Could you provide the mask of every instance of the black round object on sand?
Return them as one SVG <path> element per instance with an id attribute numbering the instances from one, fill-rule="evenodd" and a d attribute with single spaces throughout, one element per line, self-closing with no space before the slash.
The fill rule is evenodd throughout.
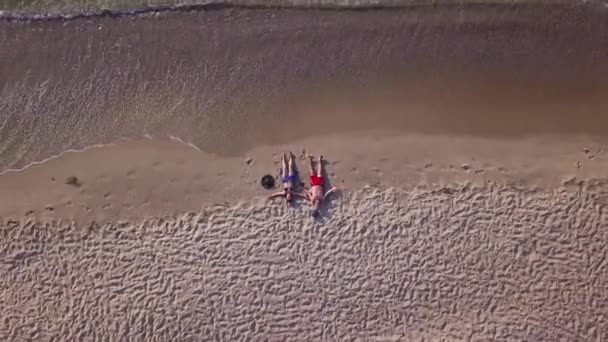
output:
<path id="1" fill-rule="evenodd" d="M 269 190 L 275 187 L 275 180 L 273 176 L 269 175 L 266 175 L 261 178 L 261 184 L 265 189 Z"/>

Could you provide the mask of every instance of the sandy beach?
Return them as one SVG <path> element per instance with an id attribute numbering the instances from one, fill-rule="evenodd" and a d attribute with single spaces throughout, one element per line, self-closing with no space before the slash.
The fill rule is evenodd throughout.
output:
<path id="1" fill-rule="evenodd" d="M 3 271 L 1 303 L 5 309 L 1 334 L 5 339 L 72 340 L 107 338 L 142 340 L 376 340 L 380 341 L 465 340 L 603 340 L 607 330 L 603 317 L 606 300 L 606 230 L 608 190 L 603 172 L 608 164 L 604 143 L 580 139 L 565 141 L 551 137 L 528 140 L 457 138 L 419 135 L 370 138 L 367 134 L 300 141 L 293 145 L 259 147 L 242 159 L 212 156 L 176 142 L 136 141 L 67 154 L 20 172 L 9 172 L 0 177 L 0 185 L 10 196 L 1 197 Z M 343 190 L 323 207 L 323 216 L 317 222 L 310 217 L 308 206 L 300 202 L 290 209 L 279 201 L 266 201 L 269 192 L 259 187 L 259 178 L 268 171 L 276 175 L 279 151 L 300 148 L 326 152 L 328 180 Z M 78 176 L 79 186 L 64 184 L 68 176 Z"/>
<path id="2" fill-rule="evenodd" d="M 607 14 L 581 6 L 491 6 L 405 10 L 335 11 L 309 9 L 232 9 L 30 22 L 0 21 L 0 210 L 0 341 L 603 341 L 608 339 L 607 183 L 608 147 Z M 326 184 L 340 189 L 323 204 L 321 217 L 315 221 L 306 202 L 289 207 L 280 200 L 269 201 L 259 179 L 266 173 L 278 177 L 280 157 L 285 150 L 294 152 L 302 181 L 307 183 L 306 154 L 326 156 Z"/>

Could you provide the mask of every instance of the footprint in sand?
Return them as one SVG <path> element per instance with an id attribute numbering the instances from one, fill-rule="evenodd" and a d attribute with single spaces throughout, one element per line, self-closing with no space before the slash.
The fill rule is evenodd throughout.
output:
<path id="1" fill-rule="evenodd" d="M 562 180 L 562 186 L 579 186 L 583 184 L 585 182 L 582 180 L 577 179 L 575 176 L 569 176 Z"/>
<path id="2" fill-rule="evenodd" d="M 587 159 L 591 160 L 595 158 L 595 154 L 591 153 L 590 149 L 586 148 L 582 148 L 581 150 L 584 154 Z"/>
<path id="3" fill-rule="evenodd" d="M 129 178 L 133 178 L 135 176 L 136 172 L 136 170 L 134 169 L 129 170 L 126 174 L 127 177 Z"/>

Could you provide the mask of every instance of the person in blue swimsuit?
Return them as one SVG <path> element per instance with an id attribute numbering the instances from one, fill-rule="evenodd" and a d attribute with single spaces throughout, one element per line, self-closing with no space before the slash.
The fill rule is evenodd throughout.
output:
<path id="1" fill-rule="evenodd" d="M 295 196 L 303 198 L 305 197 L 301 194 L 294 192 L 294 185 L 298 177 L 296 168 L 295 163 L 295 157 L 291 152 L 288 159 L 284 153 L 282 158 L 281 179 L 283 186 L 283 191 L 272 194 L 269 198 L 270 199 L 278 197 L 284 197 L 288 204 L 290 204 Z"/>

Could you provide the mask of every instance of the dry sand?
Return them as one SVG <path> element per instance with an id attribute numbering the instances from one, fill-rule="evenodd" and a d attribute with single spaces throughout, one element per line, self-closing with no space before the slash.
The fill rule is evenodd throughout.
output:
<path id="1" fill-rule="evenodd" d="M 135 17 L 39 22 L 0 22 L 0 320 L 0 341 L 232 341 L 236 340 L 289 341 L 357 340 L 362 341 L 608 341 L 607 155 L 606 109 L 608 105 L 606 14 L 579 7 L 478 6 L 465 11 L 457 6 L 411 11 L 222 10 Z M 303 152 L 327 157 L 327 180 L 342 190 L 325 204 L 321 220 L 312 221 L 305 203 L 290 208 L 280 201 L 269 202 L 258 181 L 266 172 L 276 175 L 282 151 Z M 79 153 L 63 151 L 105 144 Z M 164 139 L 173 134 L 189 144 Z M 305 176 L 305 161 L 297 161 Z"/>
<path id="2" fill-rule="evenodd" d="M 138 141 L 67 154 L 19 172 L 9 172 L 0 177 L 3 225 L 0 303 L 3 309 L 0 334 L 3 340 L 80 340 L 109 339 L 146 341 L 191 340 L 360 340 L 364 341 L 469 340 L 534 340 L 601 341 L 608 338 L 605 307 L 608 303 L 606 229 L 608 194 L 602 172 L 608 164 L 604 143 L 583 138 L 561 139 L 549 136 L 517 140 L 415 135 L 378 138 L 371 133 L 323 137 L 282 146 L 260 146 L 241 158 L 218 158 L 176 142 Z M 313 153 L 325 152 L 329 181 L 344 190 L 325 205 L 323 219 L 313 222 L 305 205 L 288 208 L 281 201 L 267 202 L 258 181 L 265 172 L 276 173 L 279 152 L 286 149 L 299 151 L 304 148 Z M 79 186 L 64 184 L 68 176 L 78 176 Z"/>

